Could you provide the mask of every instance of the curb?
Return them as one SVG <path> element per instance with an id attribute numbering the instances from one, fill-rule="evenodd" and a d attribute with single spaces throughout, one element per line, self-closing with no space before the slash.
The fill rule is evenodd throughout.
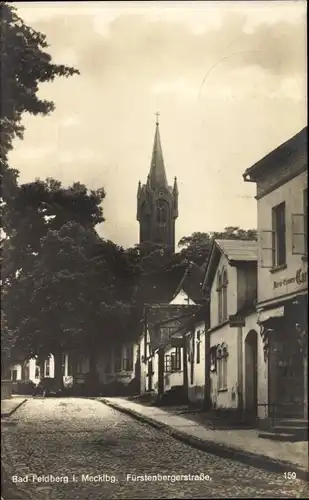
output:
<path id="1" fill-rule="evenodd" d="M 205 452 L 219 456 L 221 458 L 226 458 L 241 462 L 248 465 L 271 472 L 283 474 L 286 472 L 295 472 L 298 479 L 305 481 L 309 481 L 309 472 L 290 462 L 275 459 L 270 457 L 241 450 L 236 448 L 212 441 L 208 441 L 195 437 L 189 435 L 181 431 L 177 430 L 166 424 L 160 423 L 148 416 L 144 416 L 133 410 L 119 406 L 103 398 L 97 400 L 117 410 L 130 416 L 143 423 L 145 423 L 169 435 L 175 439 L 183 443 Z"/>
<path id="2" fill-rule="evenodd" d="M 1 411 L 1 418 L 6 418 L 10 416 L 18 410 L 16 409 L 18 409 L 28 400 L 26 399 L 23 400 L 10 411 L 6 413 L 2 413 Z"/>

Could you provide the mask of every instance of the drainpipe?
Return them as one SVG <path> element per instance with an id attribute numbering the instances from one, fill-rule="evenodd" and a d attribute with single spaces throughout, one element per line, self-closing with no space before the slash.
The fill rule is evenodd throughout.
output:
<path id="1" fill-rule="evenodd" d="M 205 305 L 205 313 L 204 317 L 205 329 L 204 345 L 205 349 L 205 365 L 204 369 L 205 373 L 204 398 L 204 409 L 209 412 L 212 408 L 211 393 L 211 383 L 210 360 L 210 335 L 209 331 L 210 327 L 210 298 L 207 294 Z"/>
<path id="2" fill-rule="evenodd" d="M 243 412 L 243 360 L 243 331 L 242 327 L 238 327 L 237 337 L 237 341 L 238 363 L 238 408 L 242 416 Z"/>
<path id="3" fill-rule="evenodd" d="M 307 347 L 307 352 L 304 353 L 304 419 L 307 420 L 308 420 L 308 349 Z"/>

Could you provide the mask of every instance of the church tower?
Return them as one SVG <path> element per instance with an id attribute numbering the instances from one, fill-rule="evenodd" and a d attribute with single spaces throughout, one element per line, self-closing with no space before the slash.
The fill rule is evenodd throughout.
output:
<path id="1" fill-rule="evenodd" d="M 175 221 L 178 216 L 178 191 L 177 180 L 175 176 L 174 187 L 168 185 L 163 157 L 159 130 L 158 113 L 157 114 L 156 127 L 150 169 L 146 184 L 142 185 L 139 181 L 137 196 L 137 219 L 140 225 L 140 232 L 139 243 L 152 242 L 150 243 L 167 245 L 173 254 L 175 250 Z"/>

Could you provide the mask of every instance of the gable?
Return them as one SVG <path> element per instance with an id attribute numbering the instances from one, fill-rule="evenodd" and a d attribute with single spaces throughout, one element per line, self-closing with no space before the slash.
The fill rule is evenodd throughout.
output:
<path id="1" fill-rule="evenodd" d="M 170 303 L 172 305 L 196 305 L 196 303 L 191 299 L 188 296 L 182 288 L 175 297 Z"/>

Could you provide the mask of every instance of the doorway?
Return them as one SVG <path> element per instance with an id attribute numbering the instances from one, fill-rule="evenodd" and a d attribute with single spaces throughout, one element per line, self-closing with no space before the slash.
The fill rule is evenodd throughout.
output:
<path id="1" fill-rule="evenodd" d="M 151 359 L 148 363 L 148 374 L 147 372 L 148 380 L 148 391 L 151 392 L 153 390 L 152 383 L 153 368 L 152 367 L 152 361 Z"/>
<path id="2" fill-rule="evenodd" d="M 272 401 L 276 406 L 275 410 L 277 415 L 286 418 L 302 418 L 304 411 L 304 380 L 303 357 L 296 337 L 292 332 L 287 329 L 283 328 L 280 332 L 274 332 L 274 336 L 272 344 L 272 355 L 273 363 L 272 376 L 273 394 Z"/>
<path id="3" fill-rule="evenodd" d="M 254 421 L 257 416 L 258 391 L 257 368 L 257 360 L 258 338 L 258 333 L 254 330 L 250 330 L 246 337 L 245 342 L 245 408 L 249 418 Z"/>

